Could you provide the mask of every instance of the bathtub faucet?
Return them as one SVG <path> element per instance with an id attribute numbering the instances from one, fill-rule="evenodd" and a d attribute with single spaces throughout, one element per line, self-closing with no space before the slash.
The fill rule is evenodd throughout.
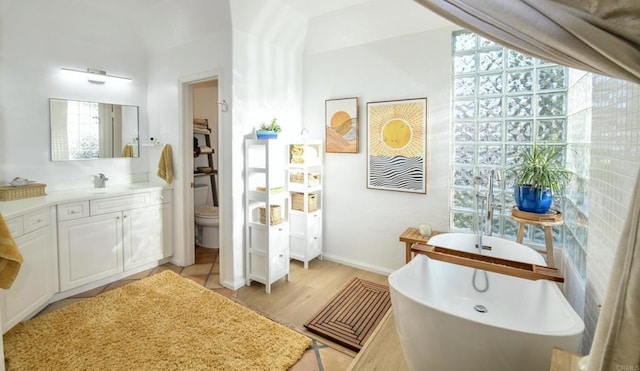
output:
<path id="1" fill-rule="evenodd" d="M 499 170 L 493 169 L 489 175 L 487 192 L 484 194 L 480 192 L 480 186 L 485 183 L 483 177 L 477 176 L 474 178 L 475 190 L 475 207 L 479 217 L 476 227 L 476 248 L 478 248 L 479 253 L 482 253 L 482 249 L 490 249 L 490 247 L 483 245 L 483 235 L 492 236 L 492 222 L 494 210 L 501 210 L 502 206 L 494 203 L 493 189 L 494 183 L 500 184 L 503 179 Z"/>
<path id="2" fill-rule="evenodd" d="M 491 237 L 492 233 L 492 222 L 494 210 L 503 210 L 501 205 L 494 204 L 493 193 L 493 186 L 496 181 L 500 186 L 502 181 L 502 176 L 500 171 L 496 169 L 492 169 L 489 177 L 487 194 L 485 200 L 486 198 L 486 207 L 487 205 L 485 224 L 485 234 Z"/>

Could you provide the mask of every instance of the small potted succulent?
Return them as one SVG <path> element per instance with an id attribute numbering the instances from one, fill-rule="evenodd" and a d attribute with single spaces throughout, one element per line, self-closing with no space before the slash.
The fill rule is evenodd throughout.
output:
<path id="1" fill-rule="evenodd" d="M 278 134 L 281 130 L 281 128 L 277 122 L 277 118 L 273 118 L 269 124 L 263 122 L 258 130 L 256 131 L 256 135 L 258 139 L 276 139 Z"/>
<path id="2" fill-rule="evenodd" d="M 546 143 L 541 145 L 533 143 L 534 145 L 525 149 L 519 162 L 512 168 L 516 171 L 517 177 L 515 182 L 514 193 L 517 207 L 521 211 L 543 214 L 547 213 L 553 201 L 553 192 L 559 193 L 563 191 L 564 185 L 571 179 L 571 173 L 561 166 L 560 158 L 566 146 Z"/>

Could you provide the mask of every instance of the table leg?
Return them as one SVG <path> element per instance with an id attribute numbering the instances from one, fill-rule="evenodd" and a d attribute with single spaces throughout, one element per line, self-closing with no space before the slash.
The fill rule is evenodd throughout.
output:
<path id="1" fill-rule="evenodd" d="M 412 258 L 411 247 L 412 244 L 410 242 L 406 242 L 406 253 L 405 255 L 406 263 L 408 263 L 410 262 Z"/>
<path id="2" fill-rule="evenodd" d="M 553 235 L 552 237 L 552 227 L 546 226 L 544 227 L 545 241 L 545 242 L 547 254 L 547 260 L 548 266 L 553 268 L 555 267 L 554 260 Z"/>
<path id="3" fill-rule="evenodd" d="M 522 243 L 524 234 L 524 230 L 525 226 L 524 223 L 518 222 L 518 228 L 517 232 L 516 241 L 518 243 Z"/>

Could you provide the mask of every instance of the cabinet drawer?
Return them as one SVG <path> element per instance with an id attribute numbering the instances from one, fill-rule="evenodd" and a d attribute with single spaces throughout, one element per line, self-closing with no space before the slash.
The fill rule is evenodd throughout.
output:
<path id="1" fill-rule="evenodd" d="M 23 235 L 24 233 L 23 221 L 23 217 L 22 216 L 14 218 L 5 221 L 9 231 L 14 239 Z"/>
<path id="2" fill-rule="evenodd" d="M 90 212 L 92 216 L 99 215 L 146 206 L 150 204 L 149 199 L 149 193 L 139 193 L 130 195 L 107 198 L 90 201 Z"/>
<path id="3" fill-rule="evenodd" d="M 48 208 L 40 210 L 24 215 L 24 232 L 27 233 L 36 230 L 45 226 L 49 225 L 50 222 L 49 217 L 49 210 Z"/>
<path id="4" fill-rule="evenodd" d="M 89 201 L 82 201 L 80 202 L 62 204 L 57 206 L 57 217 L 58 221 L 72 220 L 78 218 L 87 217 L 90 215 L 89 208 Z"/>
<path id="5" fill-rule="evenodd" d="M 168 203 L 172 203 L 172 190 L 164 190 L 160 191 L 155 191 L 150 193 L 150 205 L 155 205 Z"/>

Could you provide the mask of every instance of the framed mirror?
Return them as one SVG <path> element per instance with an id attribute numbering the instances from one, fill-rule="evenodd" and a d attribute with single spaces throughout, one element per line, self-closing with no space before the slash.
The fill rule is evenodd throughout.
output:
<path id="1" fill-rule="evenodd" d="M 139 157 L 139 108 L 134 106 L 50 98 L 51 153 L 51 161 L 85 160 L 108 158 L 131 157 Z"/>

